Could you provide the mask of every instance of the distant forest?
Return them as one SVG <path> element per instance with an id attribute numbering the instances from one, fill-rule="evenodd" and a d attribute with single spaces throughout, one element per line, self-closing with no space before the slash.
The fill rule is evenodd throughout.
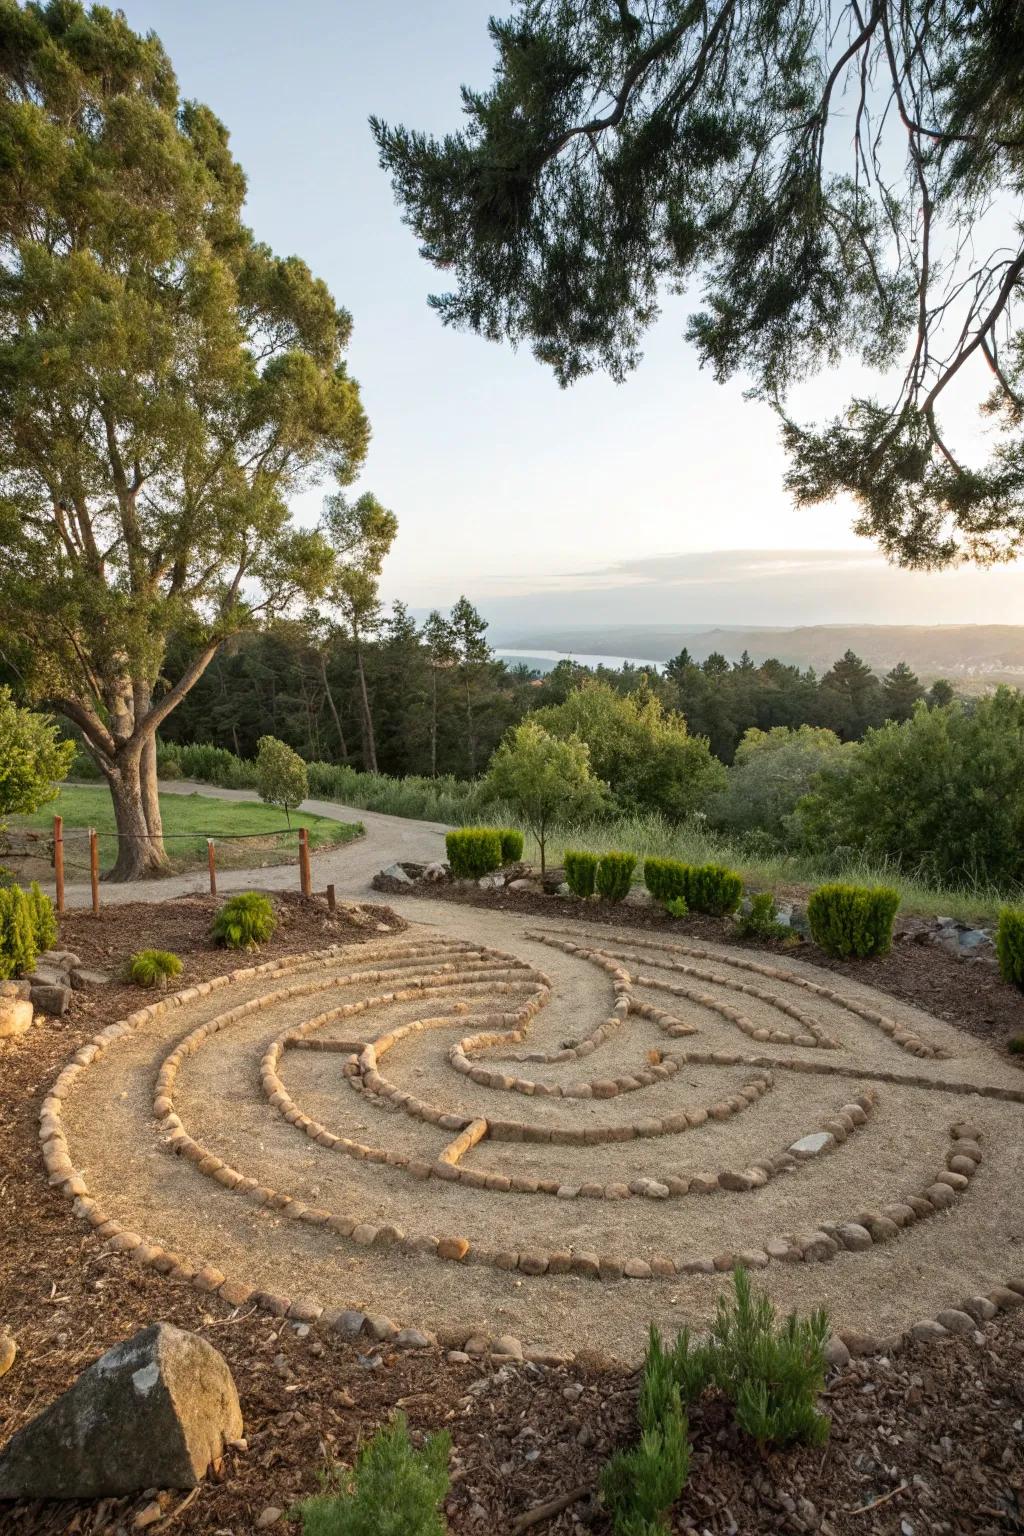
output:
<path id="1" fill-rule="evenodd" d="M 644 688 L 685 719 L 691 734 L 706 736 L 716 757 L 729 764 L 746 729 L 809 724 L 831 728 L 843 740 L 859 740 L 870 726 L 909 718 L 919 698 L 942 704 L 954 697 L 950 683 L 939 680 L 926 690 L 908 664 L 898 663 L 881 677 L 849 650 L 821 674 L 771 659 L 756 666 L 746 654 L 733 663 L 716 651 L 697 664 L 684 648 L 660 674 L 635 666 L 586 668 L 566 660 L 544 675 L 497 659 L 486 639 L 487 623 L 464 597 L 447 616 L 434 612 L 421 627 L 398 602 L 373 638 L 356 642 L 336 632 L 326 640 L 307 625 L 289 620 L 228 643 L 166 722 L 162 735 L 167 742 L 207 742 L 251 758 L 260 737 L 267 733 L 286 741 L 307 759 L 341 763 L 399 776 L 445 774 L 471 779 L 481 772 L 506 731 L 532 709 L 560 702 L 590 678 L 599 678 L 624 695 Z M 170 679 L 188 666 L 189 649 L 180 641 L 167 660 Z"/>

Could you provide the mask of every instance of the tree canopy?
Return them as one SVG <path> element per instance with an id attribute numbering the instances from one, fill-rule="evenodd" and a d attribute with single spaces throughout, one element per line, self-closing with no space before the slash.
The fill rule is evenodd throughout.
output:
<path id="1" fill-rule="evenodd" d="M 493 84 L 484 91 L 463 88 L 464 130 L 441 138 L 372 120 L 382 160 L 425 257 L 456 281 L 453 289 L 431 299 L 444 322 L 530 346 L 564 384 L 600 368 L 620 379 L 639 362 L 642 337 L 669 288 L 697 297 L 687 336 L 719 380 L 741 373 L 781 413 L 795 496 L 808 503 L 849 491 L 859 506 L 857 527 L 903 564 L 936 567 L 964 555 L 984 562 L 1013 556 L 1024 544 L 1024 334 L 1017 319 L 1024 278 L 1020 215 L 1024 188 L 1024 8 L 1012 0 L 650 0 L 516 0 L 510 17 L 489 22 L 496 58 Z M 835 420 L 803 426 L 786 407 L 791 386 L 845 354 L 896 378 L 885 398 L 856 397 Z M 969 463 L 944 426 L 945 392 L 966 363 L 986 380 L 991 450 L 986 462 Z"/>
<path id="2" fill-rule="evenodd" d="M 77 726 L 112 787 L 121 838 L 116 875 L 134 874 L 163 862 L 154 768 L 156 729 L 194 684 L 226 638 L 324 587 L 333 563 L 323 536 L 291 523 L 286 499 L 303 485 L 330 475 L 348 483 L 366 456 L 368 424 L 344 359 L 352 320 L 299 258 L 277 256 L 241 222 L 246 179 L 229 151 L 227 130 L 205 106 L 181 100 L 170 62 L 157 37 L 134 34 L 121 13 L 64 0 L 26 4 L 0 0 L 0 410 L 0 615 L 5 649 L 32 695 L 47 699 Z M 191 662 L 171 686 L 163 683 L 164 652 L 173 633 L 189 637 Z"/>

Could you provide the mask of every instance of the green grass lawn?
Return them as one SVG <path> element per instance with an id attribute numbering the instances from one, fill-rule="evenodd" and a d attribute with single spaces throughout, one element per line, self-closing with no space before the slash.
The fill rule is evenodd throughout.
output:
<path id="1" fill-rule="evenodd" d="M 258 802 L 219 801 L 208 796 L 161 794 L 160 800 L 167 850 L 174 873 L 207 866 L 207 837 L 215 838 L 217 869 L 256 867 L 298 861 L 297 829 L 304 825 L 309 831 L 310 848 L 340 845 L 362 834 L 362 823 L 346 823 L 292 811 L 289 832 L 283 810 Z M 49 832 L 54 814 L 64 817 L 66 873 L 69 882 L 87 877 L 88 843 L 84 833 L 92 826 L 98 832 L 101 869 L 110 868 L 116 857 L 115 822 L 110 794 L 104 786 L 63 786 L 57 798 L 32 815 L 11 817 L 9 827 Z"/>

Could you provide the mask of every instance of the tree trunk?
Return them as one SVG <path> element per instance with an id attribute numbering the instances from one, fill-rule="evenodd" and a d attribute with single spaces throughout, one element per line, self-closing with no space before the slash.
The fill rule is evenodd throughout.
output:
<path id="1" fill-rule="evenodd" d="M 436 778 L 437 773 L 437 666 L 431 666 L 432 692 L 432 702 L 430 736 L 430 756 L 431 776 Z"/>
<path id="2" fill-rule="evenodd" d="M 321 677 L 327 700 L 336 728 L 343 762 L 347 762 L 349 757 L 348 749 L 335 699 L 329 682 L 324 653 L 320 652 L 319 657 Z"/>
<path id="3" fill-rule="evenodd" d="M 468 673 L 465 680 L 466 694 L 467 728 L 470 768 L 471 776 L 475 778 L 477 770 L 477 758 L 471 692 L 471 681 Z"/>
<path id="4" fill-rule="evenodd" d="M 103 765 L 113 803 L 118 839 L 118 854 L 114 865 L 105 878 L 111 881 L 130 881 L 161 874 L 166 870 L 167 860 L 160 841 L 154 843 L 148 824 L 144 798 L 140 756 L 117 758 Z"/>
<path id="5" fill-rule="evenodd" d="M 139 763 L 140 797 L 150 844 L 149 851 L 152 867 L 166 870 L 168 863 L 163 840 L 162 817 L 160 808 L 157 769 L 156 731 L 152 730 L 143 742 Z M 134 689 L 134 719 L 138 721 L 145 718 L 149 711 L 152 700 L 151 690 L 147 684 L 135 684 Z"/>
<path id="6" fill-rule="evenodd" d="M 378 770 L 372 716 L 365 676 L 361 640 L 356 636 L 356 655 L 363 719 L 363 747 L 364 767 L 375 774 Z"/>

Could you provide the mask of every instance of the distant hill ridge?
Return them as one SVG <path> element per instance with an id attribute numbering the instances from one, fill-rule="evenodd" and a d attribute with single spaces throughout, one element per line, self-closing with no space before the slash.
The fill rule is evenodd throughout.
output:
<path id="1" fill-rule="evenodd" d="M 637 625 L 540 630 L 501 635 L 501 642 L 518 648 L 643 657 L 666 662 L 685 646 L 697 663 L 716 651 L 735 661 L 746 650 L 757 664 L 770 656 L 803 669 L 825 670 L 847 649 L 853 650 L 877 671 L 884 672 L 903 659 L 926 681 L 938 676 L 994 684 L 1002 680 L 1020 685 L 1024 680 L 1024 625 L 962 625 L 934 626 L 838 624 L 789 628 L 724 626 L 699 628 L 691 626 Z"/>

